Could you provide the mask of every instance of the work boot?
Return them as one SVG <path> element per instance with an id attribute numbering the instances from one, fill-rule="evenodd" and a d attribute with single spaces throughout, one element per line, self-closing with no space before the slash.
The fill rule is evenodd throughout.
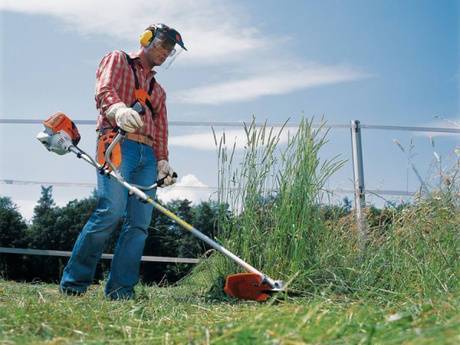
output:
<path id="1" fill-rule="evenodd" d="M 68 296 L 81 296 L 85 293 L 84 292 L 75 290 L 72 289 L 59 287 L 59 290 L 61 294 Z"/>

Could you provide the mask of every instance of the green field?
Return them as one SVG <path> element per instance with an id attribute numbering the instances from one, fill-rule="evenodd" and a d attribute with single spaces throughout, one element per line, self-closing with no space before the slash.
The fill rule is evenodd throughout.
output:
<path id="1" fill-rule="evenodd" d="M 385 293 L 359 298 L 353 298 L 327 293 L 309 297 L 293 298 L 279 296 L 268 303 L 224 301 L 214 301 L 199 295 L 194 295 L 189 288 L 162 288 L 141 286 L 138 290 L 138 297 L 135 301 L 116 302 L 104 300 L 102 288 L 96 285 L 85 296 L 77 297 L 59 295 L 56 285 L 39 284 L 35 285 L 0 281 L 0 344 L 111 344 L 115 343 L 124 344 L 402 344 L 458 344 L 460 340 L 459 296 L 451 294 L 442 295 L 435 298 L 423 299 Z"/>
<path id="2" fill-rule="evenodd" d="M 217 239 L 235 253 L 273 278 L 287 281 L 287 292 L 276 295 L 266 303 L 247 302 L 228 299 L 222 292 L 224 276 L 242 270 L 216 252 L 205 259 L 186 277 L 173 286 L 165 287 L 137 286 L 135 300 L 113 302 L 105 299 L 102 284 L 92 286 L 88 293 L 80 297 L 61 296 L 56 285 L 17 283 L 0 279 L 0 343 L 5 344 L 252 344 L 460 344 L 460 157 L 456 158 L 451 170 L 442 170 L 436 184 L 428 193 L 418 195 L 411 204 L 389 205 L 379 210 L 371 206 L 366 209 L 366 237 L 357 230 L 353 214 L 344 207 L 325 204 L 321 192 L 327 179 L 344 163 L 337 159 L 321 161 L 318 152 L 326 142 L 327 131 L 313 129 L 310 122 L 303 122 L 298 131 L 280 152 L 277 147 L 279 135 L 268 129 L 257 130 L 254 125 L 246 129 L 248 138 L 241 164 L 233 162 L 235 152 L 225 146 L 225 138 L 216 141 L 219 147 L 219 203 L 229 205 L 234 212 L 224 212 L 219 218 Z"/>

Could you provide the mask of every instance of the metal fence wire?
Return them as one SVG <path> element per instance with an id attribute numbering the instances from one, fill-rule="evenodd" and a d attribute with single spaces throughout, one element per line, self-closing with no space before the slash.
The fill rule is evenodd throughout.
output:
<path id="1" fill-rule="evenodd" d="M 342 124 L 312 125 L 313 128 L 340 129 L 349 129 L 352 149 L 353 190 L 341 189 L 332 189 L 331 192 L 354 194 L 354 211 L 358 230 L 362 243 L 365 243 L 367 235 L 367 228 L 363 211 L 366 201 L 366 194 L 404 196 L 412 196 L 416 192 L 411 192 L 399 190 L 369 189 L 365 189 L 364 172 L 364 164 L 362 146 L 362 130 L 381 130 L 402 131 L 436 133 L 447 133 L 460 135 L 460 128 L 430 127 L 409 126 L 377 125 L 362 124 L 359 120 L 353 120 L 348 124 Z M 95 184 L 72 182 L 35 181 L 31 180 L 0 179 L 0 184 L 21 185 L 53 185 L 67 187 L 77 186 L 84 187 L 95 187 Z M 242 127 L 246 124 L 243 122 L 238 122 L 174 121 L 169 121 L 169 126 L 186 127 Z M 0 253 L 35 255 L 69 256 L 70 252 L 36 249 L 32 249 L 10 248 L 0 247 Z M 143 256 L 142 261 L 186 263 L 198 263 L 198 259 L 190 258 L 148 257 Z M 0 119 L 0 124 L 41 124 L 43 120 L 29 119 L 6 119 Z M 297 127 L 300 125 L 290 123 L 286 124 L 280 123 L 255 123 L 256 127 Z M 198 189 L 204 191 L 216 191 L 218 187 L 192 187 L 180 186 L 174 188 L 183 189 Z M 74 120 L 75 124 L 80 125 L 95 125 L 97 121 L 91 120 Z M 104 254 L 103 258 L 108 259 L 112 259 L 112 254 Z"/>

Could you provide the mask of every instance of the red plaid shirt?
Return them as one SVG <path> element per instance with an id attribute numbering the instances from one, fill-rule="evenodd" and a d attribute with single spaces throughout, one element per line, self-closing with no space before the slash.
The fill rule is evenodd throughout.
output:
<path id="1" fill-rule="evenodd" d="M 97 120 L 97 129 L 108 128 L 114 127 L 116 123 L 111 123 L 105 115 L 106 112 L 110 106 L 116 103 L 122 102 L 129 106 L 135 102 L 134 89 L 135 91 L 135 81 L 132 69 L 128 63 L 127 59 L 124 53 L 120 51 L 115 51 L 106 55 L 102 60 L 96 73 L 96 93 L 95 95 L 96 105 L 100 113 Z M 134 133 L 145 135 L 154 141 L 153 147 L 155 154 L 157 160 L 168 160 L 168 128 L 166 104 L 166 93 L 159 83 L 155 82 L 150 100 L 156 113 L 153 117 L 151 111 L 145 106 L 145 113 L 143 117 L 144 126 Z M 150 81 L 154 76 L 155 72 L 146 69 L 142 64 L 137 53 L 129 53 L 130 57 L 134 59 L 136 73 L 139 81 L 140 87 L 147 91 L 149 90 Z"/>

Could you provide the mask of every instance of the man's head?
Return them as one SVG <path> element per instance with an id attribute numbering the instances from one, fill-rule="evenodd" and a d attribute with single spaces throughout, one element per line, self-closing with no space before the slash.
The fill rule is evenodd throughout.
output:
<path id="1" fill-rule="evenodd" d="M 181 51 L 186 49 L 181 36 L 176 30 L 163 24 L 155 24 L 148 27 L 140 36 L 140 43 L 145 53 L 145 56 L 148 62 L 152 66 L 160 66 L 166 62 L 166 67 L 169 67 L 174 60 Z"/>

